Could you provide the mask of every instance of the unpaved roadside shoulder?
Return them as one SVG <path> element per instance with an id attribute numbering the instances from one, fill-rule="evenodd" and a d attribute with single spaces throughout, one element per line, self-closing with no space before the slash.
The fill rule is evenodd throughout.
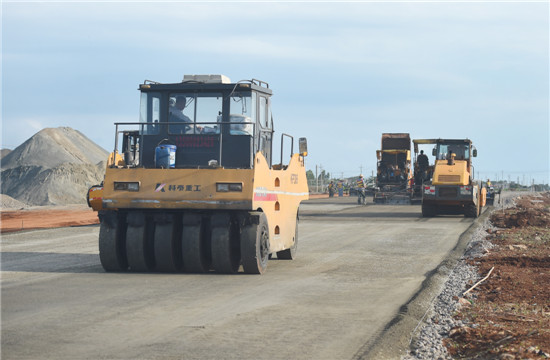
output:
<path id="1" fill-rule="evenodd" d="M 3 209 L 0 213 L 0 230 L 2 234 L 20 231 L 75 226 L 80 226 L 98 224 L 98 220 L 97 213 L 86 205 L 68 205 L 66 206 L 45 206 L 29 207 L 21 209 Z"/>

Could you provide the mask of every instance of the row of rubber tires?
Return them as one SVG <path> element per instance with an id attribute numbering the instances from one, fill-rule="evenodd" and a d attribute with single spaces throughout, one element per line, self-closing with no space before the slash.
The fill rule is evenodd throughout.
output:
<path id="1" fill-rule="evenodd" d="M 266 270 L 269 257 L 269 230 L 266 215 L 261 212 L 217 212 L 209 214 L 190 212 L 166 212 L 148 213 L 140 211 L 121 212 L 117 211 L 103 211 L 99 213 L 100 219 L 99 248 L 101 264 L 106 271 L 113 272 L 133 271 L 140 272 L 180 272 L 203 273 L 213 270 L 220 273 L 236 273 L 242 264 L 244 273 L 261 274 Z M 277 252 L 277 259 L 294 259 L 297 248 L 297 223 L 296 234 L 293 248 Z"/>

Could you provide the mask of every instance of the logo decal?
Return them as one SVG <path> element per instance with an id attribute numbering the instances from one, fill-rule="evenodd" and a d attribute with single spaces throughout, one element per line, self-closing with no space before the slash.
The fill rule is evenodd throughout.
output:
<path id="1" fill-rule="evenodd" d="M 166 184 L 165 183 L 163 184 L 158 183 L 156 186 L 155 192 L 165 192 L 164 188 Z"/>
<path id="2" fill-rule="evenodd" d="M 155 192 L 164 192 L 169 191 L 171 192 L 176 191 L 183 192 L 181 191 L 191 192 L 191 191 L 195 192 L 199 192 L 202 190 L 200 189 L 201 185 L 199 184 L 189 185 L 185 185 L 175 184 L 177 185 L 162 183 L 164 184 L 158 183 L 157 184 L 155 190 Z"/>

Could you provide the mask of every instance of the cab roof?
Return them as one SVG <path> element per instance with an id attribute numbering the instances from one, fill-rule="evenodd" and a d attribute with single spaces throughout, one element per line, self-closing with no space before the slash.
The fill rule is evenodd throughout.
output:
<path id="1" fill-rule="evenodd" d="M 146 80 L 139 86 L 139 90 L 144 91 L 186 91 L 209 92 L 217 91 L 222 92 L 244 91 L 248 91 L 252 90 L 263 93 L 267 95 L 272 95 L 272 92 L 267 82 L 258 79 L 242 80 L 232 83 L 229 78 L 223 75 L 184 75 L 182 82 L 176 83 L 162 83 L 150 80 Z"/>

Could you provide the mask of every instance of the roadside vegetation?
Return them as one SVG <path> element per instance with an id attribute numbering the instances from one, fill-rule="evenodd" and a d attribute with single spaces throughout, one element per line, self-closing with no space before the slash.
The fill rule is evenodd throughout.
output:
<path id="1" fill-rule="evenodd" d="M 550 192 L 540 194 L 526 194 L 515 200 L 515 206 L 501 210 L 495 210 L 490 219 L 494 227 L 487 229 L 487 240 L 494 245 L 485 256 L 469 260 L 470 264 L 477 268 L 480 277 L 486 279 L 462 297 L 456 299 L 461 305 L 453 318 L 461 321 L 461 325 L 453 328 L 444 342 L 448 351 L 454 358 L 483 359 L 550 359 Z"/>

